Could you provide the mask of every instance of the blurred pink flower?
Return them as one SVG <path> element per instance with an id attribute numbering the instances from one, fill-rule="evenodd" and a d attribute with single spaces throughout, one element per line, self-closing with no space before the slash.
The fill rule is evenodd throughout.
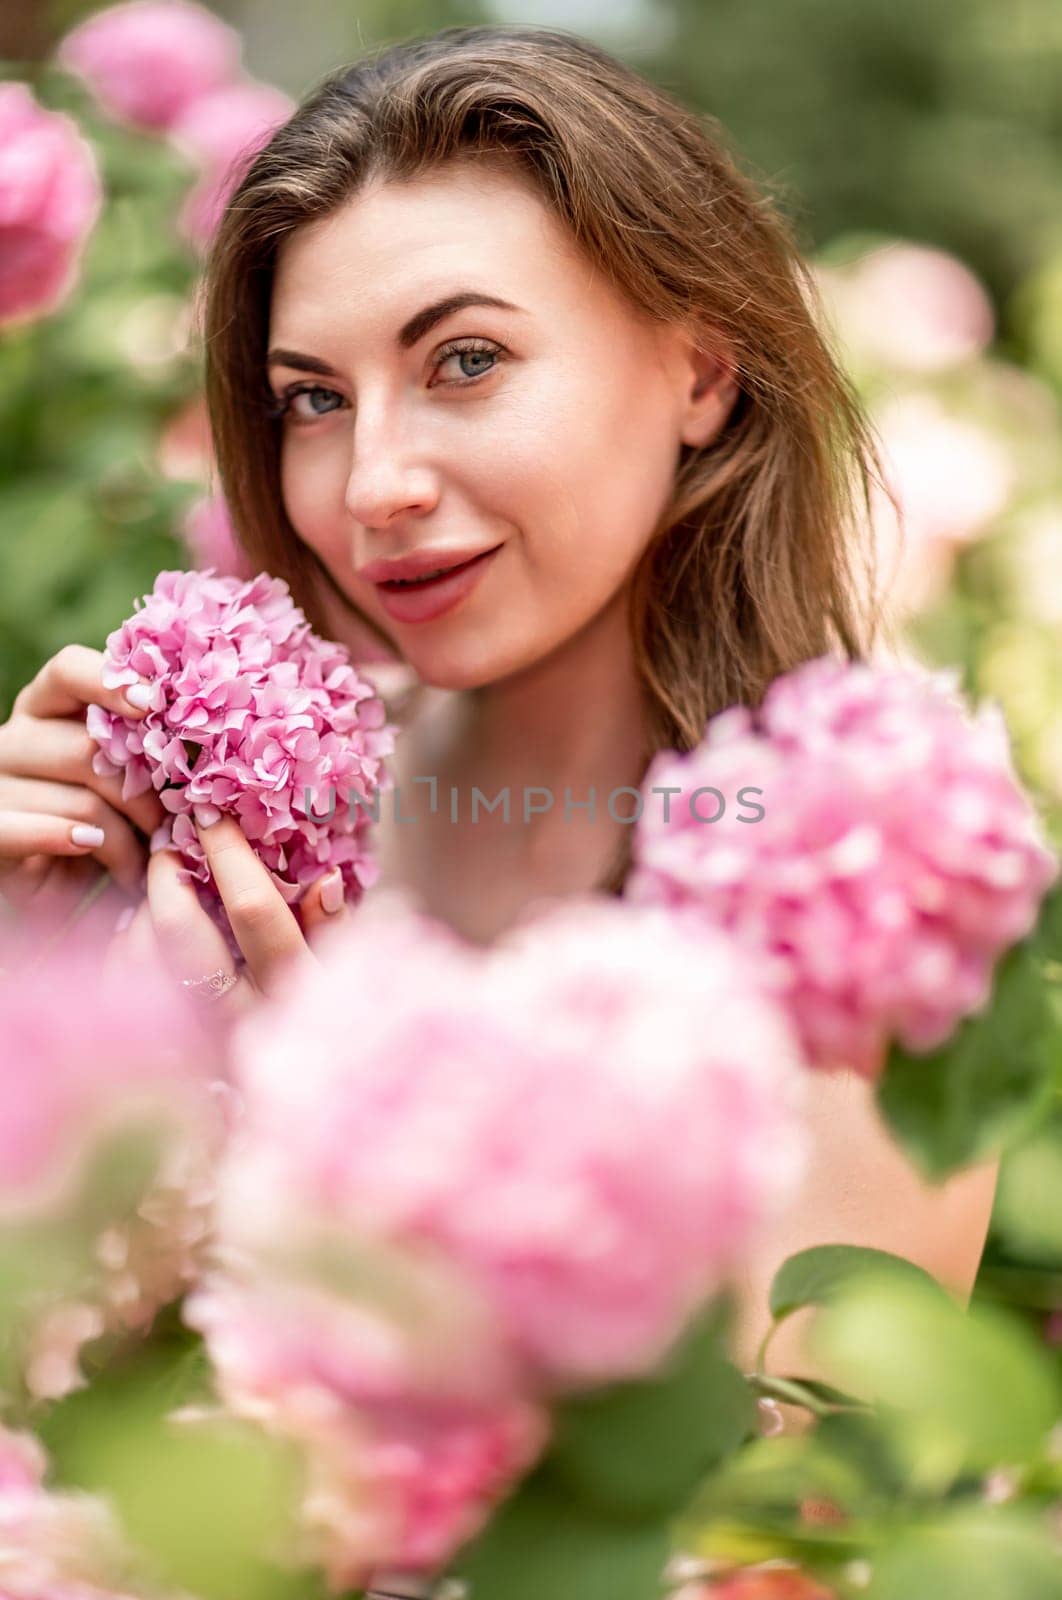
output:
<path id="1" fill-rule="evenodd" d="M 302 1447 L 306 1486 L 300 1510 L 304 1559 L 320 1566 L 336 1592 L 363 1585 L 383 1565 L 431 1571 L 478 1530 L 491 1507 L 536 1460 L 549 1436 L 546 1411 L 516 1390 L 505 1362 L 468 1297 L 440 1276 L 386 1262 L 373 1282 L 397 1294 L 400 1315 L 359 1306 L 342 1293 L 314 1288 L 277 1270 L 264 1255 L 252 1268 L 226 1240 L 226 1268 L 207 1277 L 184 1304 L 185 1319 L 203 1333 L 215 1367 L 219 1392 L 227 1409 Z M 346 1250 L 336 1239 L 331 1260 L 380 1270 L 378 1262 Z M 415 1312 L 423 1319 L 419 1327 L 409 1326 Z"/>
<path id="2" fill-rule="evenodd" d="M 165 424 L 159 438 L 156 460 L 160 471 L 168 478 L 179 480 L 201 480 L 205 485 L 216 469 L 211 432 L 205 397 L 199 393 L 183 405 Z"/>
<path id="3" fill-rule="evenodd" d="M 76 1359 L 82 1342 L 109 1329 L 145 1327 L 158 1307 L 188 1287 L 213 1198 L 213 1166 L 225 1134 L 225 1112 L 218 1093 L 222 1062 L 220 1041 L 205 1029 L 170 977 L 145 961 L 121 973 L 103 963 L 97 939 L 73 931 L 52 947 L 31 952 L 9 932 L 0 944 L 0 1231 L 15 1260 L 23 1240 L 33 1241 L 47 1225 L 56 1244 L 37 1264 L 27 1305 L 9 1296 L 3 1311 L 14 1320 L 23 1381 L 32 1395 L 53 1397 L 80 1383 Z"/>
<path id="4" fill-rule="evenodd" d="M 145 678 L 155 686 L 154 705 L 139 722 L 90 705 L 85 722 L 99 747 L 93 767 L 100 776 L 122 773 L 126 799 L 154 787 L 172 818 L 152 835 L 151 850 L 174 846 L 222 929 L 229 927 L 193 822 L 226 813 L 237 819 L 290 905 L 296 903 L 310 884 L 333 867 L 339 867 L 352 904 L 376 878 L 379 869 L 370 848 L 372 795 L 392 782 L 381 759 L 392 752 L 394 730 L 372 685 L 357 674 L 344 647 L 318 637 L 294 604 L 286 584 L 263 573 L 248 581 L 207 571 L 163 571 L 137 611 L 106 642 L 105 680 L 111 687 Z"/>
<path id="5" fill-rule="evenodd" d="M 886 481 L 898 500 L 903 526 L 898 525 L 895 510 L 883 493 L 875 489 L 872 517 L 876 545 L 890 581 L 889 603 L 901 616 L 919 610 L 937 598 L 945 586 L 954 560 L 954 546 L 970 542 L 987 531 L 1006 506 L 1015 484 L 1015 470 L 1009 451 L 1000 439 L 980 423 L 952 414 L 930 393 L 913 393 L 892 399 L 874 416 L 882 447 Z"/>
<path id="6" fill-rule="evenodd" d="M 996 326 L 991 301 L 979 280 L 958 258 L 940 250 L 899 240 L 869 252 L 848 267 L 822 269 L 823 286 L 833 306 L 843 338 L 856 355 L 893 368 L 924 374 L 936 373 L 979 356 L 991 342 Z"/>
<path id="7" fill-rule="evenodd" d="M 223 576 L 233 576 L 245 581 L 255 575 L 250 559 L 238 545 L 225 498 L 221 493 L 199 498 L 188 510 L 181 521 L 180 532 L 196 568 L 211 568 Z"/>
<path id="8" fill-rule="evenodd" d="M 661 752 L 650 767 L 644 787 L 673 785 L 668 821 L 661 805 L 647 807 L 636 829 L 627 895 L 635 904 L 662 903 L 709 925 L 727 927 L 761 957 L 765 978 L 789 1007 L 813 1065 L 876 1075 L 892 1038 L 916 1052 L 936 1047 L 989 999 L 994 965 L 1008 947 L 1028 934 L 1059 868 L 1034 807 L 1014 773 L 1007 730 L 998 706 L 988 702 L 972 717 L 958 692 L 958 673 L 843 662 L 824 656 L 774 681 L 758 712 L 737 706 L 710 720 L 702 743 L 691 753 Z M 729 803 L 721 816 L 715 793 L 696 801 L 693 790 L 713 788 Z M 765 811 L 752 820 L 728 801 Z M 754 796 L 741 802 L 742 785 Z"/>
<path id="9" fill-rule="evenodd" d="M 540 1407 L 562 1391 L 647 1373 L 664 1357 L 697 1307 L 719 1288 L 759 1228 L 784 1205 L 804 1172 L 802 1061 L 786 1020 L 749 976 L 747 959 L 718 931 L 685 936 L 668 913 L 596 899 L 545 904 L 493 948 L 472 947 L 395 895 L 375 900 L 321 947 L 321 962 L 288 980 L 277 998 L 238 1026 L 231 1043 L 245 1119 L 225 1165 L 218 1205 L 219 1265 L 186 1305 L 188 1319 L 203 1330 L 225 1401 L 302 1440 L 326 1482 L 362 1482 L 361 1518 L 319 1488 L 335 1581 L 358 1583 L 367 1568 L 431 1566 L 474 1530 L 503 1484 L 526 1469 L 546 1438 Z"/>
<path id="10" fill-rule="evenodd" d="M 83 79 L 106 114 L 145 130 L 166 131 L 195 101 L 233 79 L 240 68 L 241 46 L 238 34 L 209 10 L 188 0 L 127 0 L 91 15 L 63 38 L 56 53 L 60 66 Z"/>
<path id="11" fill-rule="evenodd" d="M 171 129 L 172 142 L 200 167 L 203 174 L 188 196 L 178 221 L 182 234 L 198 248 L 205 249 L 212 238 L 230 194 L 238 182 L 246 162 L 258 152 L 278 126 L 287 121 L 295 109 L 295 101 L 276 87 L 249 80 L 230 84 L 196 101 Z"/>
<path id="12" fill-rule="evenodd" d="M 44 1485 L 48 1457 L 35 1435 L 0 1427 L 0 1592 L 6 1600 L 132 1600 L 126 1587 L 131 1563 L 112 1512 L 104 1500 L 80 1491 L 53 1491 Z"/>
<path id="13" fill-rule="evenodd" d="M 102 209 L 102 187 L 95 154 L 70 117 L 41 107 L 26 84 L 12 82 L 0 84 L 0 327 L 34 319 L 57 309 L 77 282 L 83 249 Z"/>
<path id="14" fill-rule="evenodd" d="M 750 1230 L 798 1176 L 800 1145 L 793 1119 L 802 1089 L 788 1025 L 747 974 L 748 959 L 724 934 L 684 939 L 665 912 L 589 899 L 545 903 L 493 950 L 468 946 L 429 920 L 374 903 L 289 995 L 282 1010 L 249 1020 L 232 1046 L 256 1163 L 266 1159 L 274 1203 L 319 1207 L 377 1239 L 429 1241 L 481 1286 L 523 1360 L 545 1381 L 567 1384 L 610 1380 L 643 1372 L 664 1354 L 684 1320 L 742 1251 Z M 293 1075 L 288 1064 L 297 1041 L 303 1071 Z M 352 1030 L 373 996 L 374 1019 Z"/>

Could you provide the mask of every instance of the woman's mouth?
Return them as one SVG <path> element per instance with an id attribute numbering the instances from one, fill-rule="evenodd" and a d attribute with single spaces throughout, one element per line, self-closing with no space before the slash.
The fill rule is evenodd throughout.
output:
<path id="1" fill-rule="evenodd" d="M 419 622 L 431 620 L 451 610 L 476 586 L 486 567 L 503 546 L 498 546 L 462 564 L 413 580 L 389 580 L 375 584 L 382 606 L 394 620 L 404 622 Z"/>

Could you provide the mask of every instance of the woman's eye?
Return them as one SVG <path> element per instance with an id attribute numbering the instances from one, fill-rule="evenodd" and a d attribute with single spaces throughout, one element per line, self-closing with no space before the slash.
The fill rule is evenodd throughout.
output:
<path id="1" fill-rule="evenodd" d="M 501 347 L 480 343 L 445 346 L 436 359 L 437 370 L 443 368 L 450 362 L 456 362 L 459 376 L 443 381 L 460 385 L 474 382 L 490 373 L 502 356 Z"/>
<path id="2" fill-rule="evenodd" d="M 343 395 L 321 385 L 305 384 L 286 391 L 267 405 L 268 415 L 275 421 L 291 416 L 296 422 L 311 423 L 346 404 Z M 443 368 L 450 362 L 457 363 L 457 376 L 443 380 L 442 387 L 462 387 L 470 385 L 489 374 L 505 355 L 503 347 L 480 342 L 459 345 L 455 344 L 443 348 L 436 357 L 434 371 Z M 299 406 L 299 401 L 306 401 L 305 406 Z"/>
<path id="3" fill-rule="evenodd" d="M 336 392 L 321 386 L 307 386 L 301 389 L 289 391 L 285 398 L 284 411 L 289 411 L 300 420 L 312 420 L 328 413 L 342 403 L 343 397 Z M 316 398 L 321 396 L 336 403 L 319 408 L 313 402 Z M 296 403 L 301 400 L 305 400 L 309 403 L 307 408 L 300 409 Z"/>

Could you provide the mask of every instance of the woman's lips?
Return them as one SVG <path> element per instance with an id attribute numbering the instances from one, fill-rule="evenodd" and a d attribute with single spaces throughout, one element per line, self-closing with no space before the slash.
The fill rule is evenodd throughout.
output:
<path id="1" fill-rule="evenodd" d="M 448 612 L 469 594 L 479 581 L 485 569 L 503 546 L 498 546 L 438 577 L 407 586 L 379 582 L 375 586 L 381 605 L 393 620 L 412 623 L 432 620 Z"/>

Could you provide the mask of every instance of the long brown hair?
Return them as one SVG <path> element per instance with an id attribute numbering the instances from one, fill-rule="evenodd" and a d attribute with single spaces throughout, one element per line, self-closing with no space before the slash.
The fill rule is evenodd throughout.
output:
<path id="1" fill-rule="evenodd" d="M 202 303 L 206 389 L 220 482 L 240 541 L 258 566 L 286 579 L 312 622 L 322 627 L 321 584 L 339 593 L 316 556 L 299 540 L 285 513 L 280 486 L 278 425 L 267 414 L 264 364 L 274 266 L 280 244 L 300 225 L 330 215 L 374 178 L 410 179 L 455 158 L 503 160 L 532 183 L 592 261 L 644 314 L 714 330 L 736 357 L 740 393 L 726 425 L 706 447 L 683 446 L 672 494 L 636 571 L 630 597 L 630 633 L 647 706 L 651 749 L 692 749 L 712 714 L 734 703 L 757 705 L 773 677 L 829 650 L 864 659 L 880 626 L 869 524 L 873 484 L 885 489 L 874 434 L 832 345 L 813 273 L 767 187 L 742 172 L 715 119 L 693 112 L 590 41 L 562 30 L 517 26 L 456 27 L 376 50 L 325 77 L 248 165 L 223 217 L 206 267 Z M 630 861 L 626 841 L 604 886 L 618 893 Z M 378 638 L 384 635 L 344 597 L 344 603 Z"/>

